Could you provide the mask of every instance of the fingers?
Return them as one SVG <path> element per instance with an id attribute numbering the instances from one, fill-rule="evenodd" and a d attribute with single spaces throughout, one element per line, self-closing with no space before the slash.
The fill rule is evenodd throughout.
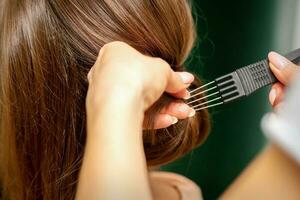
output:
<path id="1" fill-rule="evenodd" d="M 175 72 L 172 70 L 171 69 L 171 74 L 167 84 L 166 91 L 176 97 L 181 98 L 187 99 L 191 96 L 190 95 L 186 88 L 188 88 L 190 84 L 194 81 L 194 77 L 191 73 L 185 72 Z"/>
<path id="2" fill-rule="evenodd" d="M 157 129 L 166 128 L 172 125 L 177 123 L 178 121 L 178 119 L 177 118 L 167 114 L 159 114 L 155 117 L 154 124 L 154 129 Z"/>
<path id="3" fill-rule="evenodd" d="M 191 96 L 189 91 L 186 89 L 184 89 L 176 93 L 170 94 L 173 96 L 179 98 L 187 99 L 191 97 L 189 96 Z"/>
<path id="4" fill-rule="evenodd" d="M 284 85 L 280 83 L 275 83 L 274 85 L 273 83 L 271 90 L 269 94 L 269 98 L 270 104 L 273 106 L 271 107 L 275 107 L 282 101 L 284 94 Z"/>
<path id="5" fill-rule="evenodd" d="M 268 56 L 270 63 L 270 67 L 274 74 L 281 83 L 285 85 L 289 84 L 292 80 L 295 74 L 300 71 L 300 67 L 296 65 L 290 61 L 286 58 L 277 53 L 273 52 L 270 52 Z"/>
<path id="6" fill-rule="evenodd" d="M 154 123 L 154 127 L 152 128 L 157 129 L 166 128 L 178 122 L 178 119 L 185 119 L 191 117 L 193 117 L 195 114 L 196 113 L 194 109 L 183 103 L 177 102 L 173 102 L 175 103 L 172 103 L 167 107 L 163 109 L 160 113 L 155 116 Z M 144 129 L 148 129 L 150 127 L 145 127 L 144 125 Z"/>
<path id="7" fill-rule="evenodd" d="M 290 61 L 286 58 L 277 53 L 273 52 L 270 52 L 268 56 L 270 63 L 270 67 L 276 77 L 280 82 L 281 83 L 277 83 L 273 84 L 272 88 L 269 95 L 269 100 L 271 104 L 275 109 L 278 108 L 281 103 L 284 96 L 284 90 L 285 86 L 289 84 L 292 80 L 296 74 L 300 72 L 300 67 L 296 65 Z"/>
<path id="8" fill-rule="evenodd" d="M 179 119 L 183 119 L 194 116 L 195 114 L 195 110 L 186 104 L 184 103 L 179 102 L 176 102 L 172 103 L 167 107 L 161 111 L 161 113 L 166 114 L 168 114 L 175 117 Z"/>

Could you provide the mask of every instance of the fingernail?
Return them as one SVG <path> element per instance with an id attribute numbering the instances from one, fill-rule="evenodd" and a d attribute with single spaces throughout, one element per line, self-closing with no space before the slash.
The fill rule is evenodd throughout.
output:
<path id="1" fill-rule="evenodd" d="M 173 118 L 172 121 L 172 125 L 177 123 L 178 121 L 179 120 L 175 117 L 171 117 Z"/>
<path id="2" fill-rule="evenodd" d="M 187 113 L 191 112 L 190 111 L 190 107 L 188 105 L 184 103 L 180 103 L 177 108 L 180 112 Z"/>
<path id="3" fill-rule="evenodd" d="M 284 57 L 281 55 L 275 52 L 271 52 L 270 55 L 272 58 L 273 56 L 272 63 L 277 69 L 281 70 L 285 68 L 289 63 L 289 60 Z"/>
<path id="4" fill-rule="evenodd" d="M 193 82 L 194 78 L 194 77 L 191 73 L 185 72 L 180 72 L 179 74 L 181 78 L 183 83 L 185 84 L 189 84 Z"/>
<path id="5" fill-rule="evenodd" d="M 187 89 L 183 98 L 184 99 L 186 100 L 190 98 L 191 96 L 189 91 Z"/>
<path id="6" fill-rule="evenodd" d="M 269 98 L 271 105 L 273 105 L 277 96 L 277 92 L 276 89 L 272 88 L 274 89 L 271 89 L 269 96 Z"/>
<path id="7" fill-rule="evenodd" d="M 188 116 L 191 117 L 195 116 L 196 112 L 193 108 L 190 108 L 190 111 Z"/>

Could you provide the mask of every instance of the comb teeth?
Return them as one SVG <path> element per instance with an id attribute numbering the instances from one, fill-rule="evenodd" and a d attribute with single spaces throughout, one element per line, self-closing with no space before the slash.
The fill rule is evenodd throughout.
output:
<path id="1" fill-rule="evenodd" d="M 190 91 L 191 97 L 187 100 L 187 104 L 194 108 L 196 112 L 204 109 L 216 106 L 221 105 L 224 103 L 220 94 L 221 94 L 216 83 L 216 81 L 212 81 L 212 82 L 206 84 L 200 87 Z"/>
<path id="2" fill-rule="evenodd" d="M 223 100 L 225 102 L 223 103 L 227 103 L 241 97 L 245 95 L 244 89 L 241 83 L 241 81 L 237 73 L 235 72 L 233 72 L 231 73 L 216 79 L 216 82 Z"/>
<path id="3" fill-rule="evenodd" d="M 228 74 L 220 77 L 209 83 L 199 88 L 190 91 L 191 95 L 190 99 L 188 100 L 188 104 L 194 108 L 197 111 L 231 102 L 244 96 L 246 96 L 252 93 L 260 88 L 275 82 L 276 80 L 274 76 L 269 69 L 267 61 L 264 60 L 259 62 L 252 64 Z M 201 96 L 198 98 L 196 97 Z"/>

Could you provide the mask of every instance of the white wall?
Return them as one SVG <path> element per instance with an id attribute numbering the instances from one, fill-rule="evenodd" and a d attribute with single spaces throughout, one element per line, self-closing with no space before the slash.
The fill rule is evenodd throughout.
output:
<path id="1" fill-rule="evenodd" d="M 300 4 L 300 0 L 279 0 L 277 1 L 276 20 L 274 38 L 274 45 L 275 49 L 274 50 L 284 53 L 289 51 L 293 49 L 298 45 L 298 47 L 300 47 L 299 42 L 300 36 L 299 32 L 300 26 L 300 10 L 299 8 Z M 296 20 L 297 16 L 299 18 Z"/>
<path id="2" fill-rule="evenodd" d="M 300 48 L 300 0 L 297 0 L 295 20 L 294 24 L 295 24 L 294 32 L 293 37 L 293 42 L 292 46 L 294 50 L 295 49 Z"/>

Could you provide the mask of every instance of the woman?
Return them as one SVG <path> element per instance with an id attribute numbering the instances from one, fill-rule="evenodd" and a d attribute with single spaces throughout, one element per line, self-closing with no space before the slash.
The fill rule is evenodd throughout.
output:
<path id="1" fill-rule="evenodd" d="M 2 141 L 1 159 L 3 196 L 10 199 L 71 199 L 75 198 L 80 199 L 200 199 L 200 189 L 194 184 L 185 178 L 172 174 L 148 173 L 147 166 L 157 166 L 172 161 L 198 145 L 205 139 L 209 128 L 207 110 L 196 115 L 192 109 L 181 100 L 188 97 L 187 87 L 193 82 L 194 76 L 183 71 L 182 65 L 192 46 L 194 33 L 192 20 L 187 3 L 179 0 L 153 1 L 91 1 L 25 0 L 4 2 L 2 9 L 1 56 L 1 127 Z M 144 129 L 156 129 L 169 127 L 171 128 L 141 133 Z M 229 191 L 226 196 L 230 198 L 236 195 Z M 124 42 L 111 42 L 120 40 Z"/>

